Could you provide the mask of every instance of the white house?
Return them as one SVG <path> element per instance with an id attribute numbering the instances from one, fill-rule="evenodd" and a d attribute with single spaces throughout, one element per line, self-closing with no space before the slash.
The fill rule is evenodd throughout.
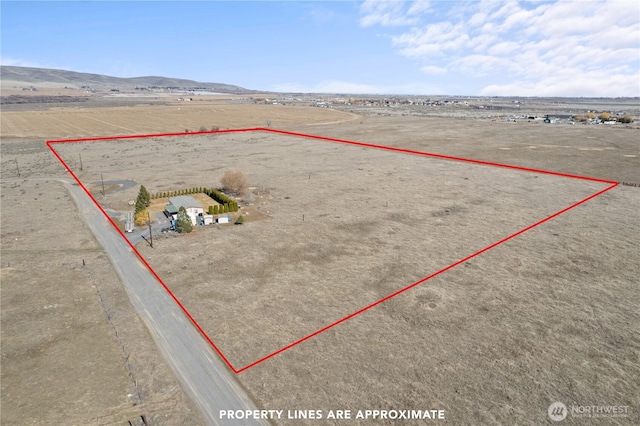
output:
<path id="1" fill-rule="evenodd" d="M 197 218 L 199 214 L 204 214 L 204 210 L 202 206 L 193 197 L 189 196 L 178 196 L 169 198 L 170 204 L 166 205 L 165 211 L 175 219 L 177 219 L 178 212 L 180 207 L 184 207 L 187 213 L 191 219 L 193 225 L 197 225 Z"/>

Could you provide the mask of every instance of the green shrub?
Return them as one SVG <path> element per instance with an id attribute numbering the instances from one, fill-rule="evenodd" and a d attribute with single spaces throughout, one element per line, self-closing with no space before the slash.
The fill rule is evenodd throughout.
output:
<path id="1" fill-rule="evenodd" d="M 182 233 L 190 233 L 193 229 L 193 225 L 190 218 L 183 207 L 180 208 L 177 219 L 176 228 L 177 232 Z"/>

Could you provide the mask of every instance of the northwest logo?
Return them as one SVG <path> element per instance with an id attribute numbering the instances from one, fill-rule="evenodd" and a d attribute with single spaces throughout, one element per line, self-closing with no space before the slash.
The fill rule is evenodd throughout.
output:
<path id="1" fill-rule="evenodd" d="M 561 421 L 565 419 L 568 413 L 567 407 L 564 403 L 560 402 L 554 402 L 549 406 L 548 411 L 548 415 L 551 420 L 557 422 Z"/>

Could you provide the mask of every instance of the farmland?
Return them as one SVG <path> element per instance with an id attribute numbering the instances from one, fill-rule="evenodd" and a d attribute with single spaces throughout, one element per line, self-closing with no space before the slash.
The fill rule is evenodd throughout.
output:
<path id="1" fill-rule="evenodd" d="M 60 152 L 76 172 L 82 155 L 81 181 L 92 183 L 104 179 L 133 179 L 153 192 L 205 185 L 215 186 L 226 169 L 243 170 L 257 190 L 253 206 L 266 218 L 243 225 L 199 230 L 186 237 L 159 239 L 155 248 L 138 247 L 237 368 L 244 366 L 603 188 L 598 183 L 269 134 L 201 135 L 63 146 Z M 239 374 L 239 379 L 262 409 L 444 409 L 451 423 L 539 424 L 547 420 L 547 407 L 554 401 L 581 404 L 606 402 L 630 407 L 629 418 L 611 419 L 612 424 L 638 423 L 639 410 L 638 267 L 640 197 L 637 188 L 620 186 L 580 206 Z M 89 377 L 85 396 L 74 395 L 73 377 L 58 380 L 58 393 L 35 396 L 56 408 L 78 398 L 96 411 L 93 417 L 131 419 L 130 380 L 98 298 L 89 291 L 68 301 L 53 303 L 21 293 L 19 283 L 28 275 L 32 287 L 52 290 L 60 298 L 72 296 L 62 290 L 72 274 L 82 275 L 82 259 L 88 260 L 102 292 L 130 358 L 145 413 L 165 416 L 167 423 L 200 422 L 150 343 L 101 251 L 81 223 L 59 183 L 23 181 L 31 177 L 65 176 L 65 171 L 47 151 L 42 139 L 197 130 L 201 127 L 263 127 L 268 119 L 273 127 L 359 141 L 631 182 L 636 178 L 640 155 L 636 129 L 495 122 L 487 119 L 373 115 L 288 105 L 237 105 L 213 100 L 211 104 L 132 106 L 2 112 L 3 422 L 19 418 L 21 403 L 36 384 L 25 379 L 29 359 L 44 360 L 37 368 L 50 374 L 56 362 L 75 366 L 92 345 L 102 344 L 104 356 Z M 60 351 L 47 352 L 45 337 L 19 337 L 23 327 L 38 327 L 36 319 L 43 307 L 57 303 L 69 307 L 79 303 L 87 309 L 49 312 L 51 326 L 100 329 L 95 342 L 80 332 L 55 342 L 81 348 L 77 359 L 60 357 Z M 59 212 L 63 227 L 52 233 L 42 222 L 17 220 L 5 206 L 21 203 L 30 211 L 45 209 Z M 99 199 L 105 207 L 123 209 L 138 190 L 134 187 Z M 32 264 L 36 259 L 69 272 L 53 276 Z M 25 420 L 46 425 L 49 411 L 33 412 Z M 11 397 L 5 389 L 24 381 L 24 393 Z M 82 424 L 83 415 L 65 410 L 63 417 Z M 76 245 L 55 247 L 62 236 Z"/>
<path id="2" fill-rule="evenodd" d="M 109 107 L 88 109 L 80 108 L 56 108 L 39 111 L 4 111 L 1 126 L 1 134 L 5 137 L 22 137 L 56 139 L 76 137 L 80 135 L 89 136 L 140 134 L 164 132 L 179 132 L 205 130 L 221 126 L 229 128 L 272 126 L 282 128 L 298 124 L 313 124 L 355 120 L 356 115 L 332 110 L 282 105 L 244 105 L 224 104 L 214 101 L 193 102 L 189 103 L 158 104 L 141 108 L 134 106 Z"/>

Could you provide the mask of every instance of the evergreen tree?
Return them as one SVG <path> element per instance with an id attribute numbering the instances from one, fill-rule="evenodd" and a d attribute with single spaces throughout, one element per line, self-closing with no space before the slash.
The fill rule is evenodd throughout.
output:
<path id="1" fill-rule="evenodd" d="M 145 205 L 147 208 L 150 204 L 151 197 L 150 194 L 144 186 L 145 185 L 141 185 L 139 196 L 142 196 L 145 203 Z"/>
<path id="2" fill-rule="evenodd" d="M 177 218 L 176 227 L 176 231 L 180 233 L 190 233 L 193 229 L 193 225 L 191 219 L 187 213 L 184 207 L 180 207 Z"/>
<path id="3" fill-rule="evenodd" d="M 137 213 L 147 208 L 150 204 L 150 200 L 151 198 L 149 193 L 143 185 L 140 188 L 138 196 L 136 200 L 135 209 L 135 213 Z"/>
<path id="4" fill-rule="evenodd" d="M 138 197 L 135 204 L 135 212 L 136 214 L 144 210 L 146 210 L 146 204 L 144 201 L 144 200 L 139 197 Z"/>
<path id="5" fill-rule="evenodd" d="M 214 205 L 213 208 L 213 214 L 215 215 L 219 214 L 219 207 L 218 205 Z"/>

